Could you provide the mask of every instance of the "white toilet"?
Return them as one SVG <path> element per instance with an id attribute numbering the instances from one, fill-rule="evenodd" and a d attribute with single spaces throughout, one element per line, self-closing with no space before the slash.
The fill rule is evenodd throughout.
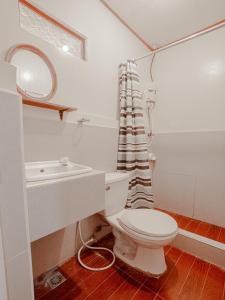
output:
<path id="1" fill-rule="evenodd" d="M 108 222 L 112 227 L 115 238 L 114 251 L 115 255 L 122 260 L 133 267 L 142 271 L 149 273 L 153 276 L 159 276 L 165 272 L 167 268 L 165 260 L 163 245 L 164 247 L 173 241 L 177 234 L 178 228 L 176 221 L 168 215 L 162 212 L 152 209 L 125 209 L 125 207 L 128 191 L 129 174 L 125 173 L 121 173 L 115 172 L 106 174 L 106 198 L 105 209 L 103 214 Z"/>

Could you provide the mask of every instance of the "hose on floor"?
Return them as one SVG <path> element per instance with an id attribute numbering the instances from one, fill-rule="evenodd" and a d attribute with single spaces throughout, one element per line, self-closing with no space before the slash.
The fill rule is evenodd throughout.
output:
<path id="1" fill-rule="evenodd" d="M 78 224 L 78 228 L 80 237 L 82 244 L 82 245 L 78 252 L 78 260 L 81 266 L 88 270 L 93 271 L 103 271 L 111 267 L 115 262 L 115 258 L 116 260 L 115 254 L 110 249 L 102 247 L 98 247 L 90 246 L 89 244 L 93 242 L 93 238 L 92 238 L 86 242 L 84 240 L 82 234 L 81 225 L 81 221 L 79 221 Z M 83 249 L 84 249 L 87 248 L 93 250 L 103 250 L 109 252 L 112 256 L 112 262 L 109 264 L 103 267 L 99 268 L 95 268 L 87 266 L 83 261 L 82 263 L 81 257 L 81 253 Z"/>

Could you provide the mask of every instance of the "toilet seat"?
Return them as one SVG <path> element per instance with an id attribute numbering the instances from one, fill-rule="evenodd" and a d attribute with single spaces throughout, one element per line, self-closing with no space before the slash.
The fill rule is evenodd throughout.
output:
<path id="1" fill-rule="evenodd" d="M 152 209 L 127 209 L 122 211 L 124 212 L 116 218 L 120 225 L 125 231 L 130 230 L 135 233 L 141 235 L 148 237 L 167 237 L 172 235 L 176 233 L 178 229 L 177 223 L 173 218 L 166 214 L 162 212 Z"/>

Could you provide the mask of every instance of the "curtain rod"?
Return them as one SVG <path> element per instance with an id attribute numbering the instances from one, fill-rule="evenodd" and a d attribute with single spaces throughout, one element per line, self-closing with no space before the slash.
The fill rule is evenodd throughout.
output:
<path id="1" fill-rule="evenodd" d="M 182 43 L 190 40 L 201 35 L 203 35 L 209 32 L 213 31 L 222 27 L 225 25 L 225 20 L 222 20 L 202 30 L 195 33 L 184 38 L 171 43 L 159 48 L 154 50 L 150 53 L 141 57 L 132 60 L 136 62 L 143 59 L 148 57 L 154 54 L 165 50 L 169 48 L 173 47 Z"/>

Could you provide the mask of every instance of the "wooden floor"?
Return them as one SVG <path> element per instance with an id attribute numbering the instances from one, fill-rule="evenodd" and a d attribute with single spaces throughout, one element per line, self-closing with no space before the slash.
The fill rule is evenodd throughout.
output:
<path id="1" fill-rule="evenodd" d="M 167 213 L 173 217 L 177 222 L 179 227 L 186 230 L 200 235 L 211 239 L 222 243 L 225 243 L 225 228 L 221 227 L 201 221 L 187 217 L 168 211 L 164 210 L 158 209 L 159 210 Z"/>
<path id="2" fill-rule="evenodd" d="M 35 297 L 39 300 L 62 300 L 85 299 L 102 300 L 106 299 L 125 300 L 139 300 L 152 299 L 159 300 L 165 299 L 172 300 L 176 299 L 197 300 L 225 300 L 225 272 L 218 268 L 193 256 L 169 246 L 165 248 L 168 271 L 159 279 L 151 278 L 129 267 L 119 260 L 117 260 L 115 265 L 106 271 L 98 272 L 92 272 L 84 269 L 78 263 L 76 257 L 73 258 L 60 267 L 60 271 L 63 273 L 67 280 L 58 287 L 53 290 L 46 286 L 40 286 L 35 288 Z M 84 260 L 86 264 L 94 267 L 98 267 L 107 264 L 110 258 L 98 253 L 89 251 L 84 254 Z M 111 248 L 113 243 L 113 238 L 111 234 L 100 243 Z"/>

